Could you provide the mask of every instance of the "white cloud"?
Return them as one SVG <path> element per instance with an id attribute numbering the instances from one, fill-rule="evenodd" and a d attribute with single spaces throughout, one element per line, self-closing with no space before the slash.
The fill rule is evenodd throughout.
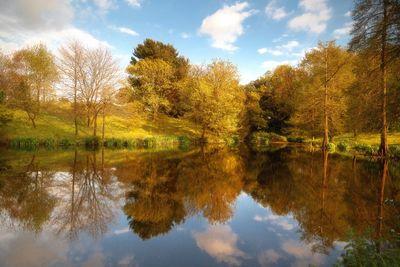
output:
<path id="1" fill-rule="evenodd" d="M 312 243 L 308 244 L 300 243 L 299 241 L 295 240 L 288 240 L 282 243 L 282 250 L 294 257 L 296 258 L 295 262 L 293 262 L 292 266 L 309 266 L 310 264 L 318 266 L 323 265 L 324 259 L 324 255 L 318 253 L 314 253 L 312 249 Z"/>
<path id="2" fill-rule="evenodd" d="M 276 45 L 274 49 L 268 48 L 261 48 L 256 51 L 260 54 L 263 54 L 268 53 L 274 56 L 290 55 L 294 48 L 298 47 L 300 45 L 298 41 L 292 40 L 293 41 L 289 41 L 285 44 L 277 46 Z"/>
<path id="3" fill-rule="evenodd" d="M 271 0 L 268 4 L 265 9 L 266 14 L 271 18 L 275 20 L 280 20 L 288 16 L 288 14 L 285 10 L 284 7 L 278 7 L 277 4 L 276 0 Z"/>
<path id="4" fill-rule="evenodd" d="M 279 50 L 266 48 L 261 48 L 257 50 L 259 54 L 263 54 L 268 53 L 275 56 L 280 56 L 284 54 L 285 53 Z"/>
<path id="5" fill-rule="evenodd" d="M 350 23 L 346 23 L 342 28 L 335 29 L 333 33 L 334 37 L 337 39 L 338 39 L 345 36 L 349 35 L 352 29 L 352 22 L 348 22 Z"/>
<path id="6" fill-rule="evenodd" d="M 181 34 L 181 38 L 185 39 L 189 39 L 190 38 L 190 34 L 183 32 Z"/>
<path id="7" fill-rule="evenodd" d="M 124 0 L 132 7 L 137 8 L 141 7 L 141 0 Z"/>
<path id="8" fill-rule="evenodd" d="M 349 17 L 353 16 L 352 15 L 352 12 L 351 11 L 347 11 L 344 15 L 344 16 Z"/>
<path id="9" fill-rule="evenodd" d="M 274 69 L 280 65 L 285 65 L 283 64 L 292 65 L 298 64 L 296 60 L 287 60 L 279 61 L 271 60 L 267 60 L 262 63 L 262 66 L 265 70 L 270 71 L 274 70 Z"/>
<path id="10" fill-rule="evenodd" d="M 265 54 L 268 50 L 268 48 L 261 48 L 256 51 L 260 54 Z"/>
<path id="11" fill-rule="evenodd" d="M 303 14 L 296 17 L 289 21 L 288 25 L 291 29 L 299 31 L 299 30 L 303 30 L 318 34 L 322 32 L 326 29 L 327 23 L 330 19 L 332 15 L 330 14 L 332 13 L 325 0 L 300 0 L 299 6 L 304 12 Z"/>
<path id="12" fill-rule="evenodd" d="M 283 34 L 283 35 L 279 37 L 272 40 L 273 43 L 274 41 L 274 43 L 282 41 L 284 38 L 288 37 L 288 34 Z"/>
<path id="13" fill-rule="evenodd" d="M 199 32 L 200 34 L 209 35 L 211 38 L 213 47 L 228 51 L 234 51 L 238 48 L 234 44 L 239 36 L 240 36 L 244 33 L 243 24 L 244 20 L 250 16 L 256 11 L 252 10 L 247 10 L 249 6 L 247 2 L 239 2 L 231 6 L 225 6 L 203 20 Z"/>
<path id="14" fill-rule="evenodd" d="M 274 250 L 272 248 L 261 253 L 258 257 L 258 261 L 261 266 L 270 266 L 277 263 L 277 262 L 282 256 Z"/>
<path id="15" fill-rule="evenodd" d="M 122 33 L 125 33 L 132 36 L 139 36 L 139 34 L 135 31 L 132 29 L 125 27 L 118 27 L 117 30 Z"/>
<path id="16" fill-rule="evenodd" d="M 295 227 L 295 225 L 289 222 L 288 218 L 271 214 L 263 217 L 258 215 L 257 214 L 254 218 L 255 221 L 260 222 L 268 222 L 273 225 L 279 226 L 280 227 L 284 230 L 289 231 L 294 229 Z"/>
<path id="17" fill-rule="evenodd" d="M 100 12 L 105 13 L 113 6 L 113 1 L 111 0 L 93 0 L 93 3 L 97 6 L 100 11 Z"/>
<path id="18" fill-rule="evenodd" d="M 9 0 L 0 2 L 0 44 L 5 52 L 11 52 L 24 46 L 41 42 L 45 44 L 55 53 L 59 45 L 63 44 L 69 40 L 75 39 L 90 47 L 100 45 L 111 47 L 111 45 L 106 42 L 99 40 L 89 33 L 73 26 L 72 22 L 74 15 L 74 11 L 70 0 L 47 1 L 47 0 Z"/>
<path id="19" fill-rule="evenodd" d="M 292 51 L 294 48 L 299 46 L 299 42 L 294 40 L 290 41 L 287 42 L 287 43 L 283 45 L 277 46 L 278 49 L 284 49 L 290 51 Z"/>
<path id="20" fill-rule="evenodd" d="M 52 29 L 62 29 L 69 25 L 72 20 L 74 15 L 74 11 L 69 0 L 50 1 L 46 0 L 2 0 L 0 3 L 0 37 L 4 37 L 5 34 L 12 33 L 17 33 L 21 31 L 28 31 L 40 30 L 40 31 Z"/>
<path id="21" fill-rule="evenodd" d="M 212 226 L 209 226 L 207 230 L 203 232 L 194 233 L 194 238 L 198 247 L 203 250 L 211 256 L 215 258 L 219 262 L 224 262 L 233 265 L 237 266 L 241 265 L 241 259 L 246 258 L 246 256 L 244 252 L 238 249 L 237 245 L 238 237 L 231 229 L 228 225 L 216 225 Z"/>

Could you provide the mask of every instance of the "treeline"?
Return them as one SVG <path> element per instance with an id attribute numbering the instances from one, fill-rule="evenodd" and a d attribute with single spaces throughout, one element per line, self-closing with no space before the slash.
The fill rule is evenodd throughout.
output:
<path id="1" fill-rule="evenodd" d="M 93 136 L 97 138 L 98 116 L 102 117 L 102 135 L 103 139 L 107 113 L 114 104 L 133 103 L 156 127 L 159 122 L 160 115 L 191 120 L 201 128 L 201 139 L 206 140 L 209 134 L 223 137 L 236 135 L 243 140 L 256 131 L 264 131 L 293 136 L 322 137 L 322 148 L 325 149 L 334 136 L 346 132 L 381 132 L 380 155 L 386 155 L 388 149 L 387 132 L 400 130 L 400 4 L 393 0 L 358 0 L 353 13 L 354 24 L 351 41 L 347 47 L 338 46 L 334 41 L 320 42 L 317 47 L 306 53 L 297 67 L 282 65 L 245 86 L 239 85 L 239 74 L 235 65 L 228 61 L 218 59 L 207 65 L 193 65 L 171 45 L 148 39 L 134 49 L 130 64 L 126 69 L 129 78 L 122 78 L 117 62 L 108 49 L 103 47 L 89 48 L 78 42 L 72 42 L 62 46 L 55 57 L 43 44 L 22 49 L 10 55 L 0 54 L 0 123 L 5 124 L 12 118 L 5 106 L 24 110 L 34 128 L 36 119 L 46 107 L 48 102 L 56 99 L 55 89 L 72 104 L 75 129 L 75 135 L 78 136 L 80 121 L 85 120 L 85 125 L 93 129 Z"/>

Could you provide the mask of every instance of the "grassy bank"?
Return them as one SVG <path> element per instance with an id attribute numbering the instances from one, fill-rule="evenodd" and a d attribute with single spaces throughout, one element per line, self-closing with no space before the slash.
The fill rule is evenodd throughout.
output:
<path id="1" fill-rule="evenodd" d="M 104 142 L 106 146 L 113 147 L 127 147 L 132 146 L 151 147 L 157 144 L 164 146 L 173 146 L 189 142 L 193 143 L 200 138 L 201 134 L 200 128 L 196 125 L 185 119 L 178 119 L 162 115 L 155 121 L 144 119 L 146 116 L 136 112 L 132 112 L 128 109 L 121 108 L 112 111 L 111 115 L 106 116 L 106 122 Z M 79 121 L 79 135 L 75 139 L 72 111 L 67 105 L 54 107 L 51 106 L 36 119 L 37 128 L 33 128 L 25 113 L 20 110 L 12 110 L 13 117 L 11 122 L 0 128 L 0 137 L 3 144 L 20 146 L 18 144 L 29 146 L 53 146 L 77 144 L 83 145 L 92 140 L 93 128 L 86 126 L 84 120 Z M 102 120 L 99 116 L 98 123 L 97 136 L 101 138 L 102 132 Z M 211 135 L 208 138 L 210 142 L 220 142 L 223 140 Z"/>

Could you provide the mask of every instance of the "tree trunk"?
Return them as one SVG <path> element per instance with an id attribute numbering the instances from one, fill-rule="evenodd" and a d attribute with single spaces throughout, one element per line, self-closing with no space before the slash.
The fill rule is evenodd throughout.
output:
<path id="1" fill-rule="evenodd" d="M 78 135 L 78 131 L 77 114 L 77 82 L 75 79 L 74 86 L 74 117 L 75 133 L 75 137 L 76 139 Z"/>
<path id="2" fill-rule="evenodd" d="M 388 149 L 387 136 L 388 127 L 387 118 L 387 78 L 386 59 L 387 25 L 387 7 L 388 5 L 387 0 L 383 0 L 383 20 L 381 40 L 381 59 L 380 65 L 381 77 L 382 99 L 382 116 L 381 141 L 379 153 L 384 158 L 387 154 Z"/>
<path id="3" fill-rule="evenodd" d="M 325 57 L 325 74 L 324 93 L 324 134 L 322 146 L 322 149 L 325 150 L 327 145 L 329 141 L 329 137 L 328 120 L 328 112 L 327 108 L 328 100 L 328 58 L 327 52 L 328 54 L 327 47 L 326 46 Z"/>
<path id="4" fill-rule="evenodd" d="M 98 115 L 96 111 L 93 119 L 93 136 L 96 137 L 97 133 L 97 117 Z"/>
<path id="5" fill-rule="evenodd" d="M 102 114 L 102 139 L 104 142 L 105 130 L 105 105 L 103 105 Z"/>

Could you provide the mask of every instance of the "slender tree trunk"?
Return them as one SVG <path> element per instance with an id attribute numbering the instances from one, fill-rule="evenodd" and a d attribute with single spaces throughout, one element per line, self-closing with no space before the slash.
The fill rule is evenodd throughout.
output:
<path id="1" fill-rule="evenodd" d="M 98 114 L 96 111 L 93 119 L 93 136 L 96 137 L 97 135 L 97 118 Z"/>
<path id="2" fill-rule="evenodd" d="M 382 101 L 382 122 L 381 137 L 381 141 L 379 153 L 384 158 L 387 154 L 388 149 L 387 136 L 388 127 L 387 118 L 387 78 L 386 59 L 387 25 L 387 8 L 388 4 L 387 0 L 383 0 L 383 20 L 381 40 L 381 62 L 380 66 L 381 74 Z"/>
<path id="3" fill-rule="evenodd" d="M 75 79 L 74 84 L 74 117 L 75 133 L 75 137 L 76 139 L 78 135 L 78 131 L 77 114 L 77 82 Z"/>
<path id="4" fill-rule="evenodd" d="M 102 141 L 104 141 L 105 133 L 105 105 L 103 105 L 102 112 Z"/>
<path id="5" fill-rule="evenodd" d="M 327 108 L 328 100 L 328 58 L 327 52 L 328 54 L 327 47 L 326 46 L 325 57 L 325 74 L 324 93 L 324 134 L 322 146 L 322 149 L 325 150 L 327 145 L 329 141 L 329 137 L 328 118 L 328 112 Z"/>

